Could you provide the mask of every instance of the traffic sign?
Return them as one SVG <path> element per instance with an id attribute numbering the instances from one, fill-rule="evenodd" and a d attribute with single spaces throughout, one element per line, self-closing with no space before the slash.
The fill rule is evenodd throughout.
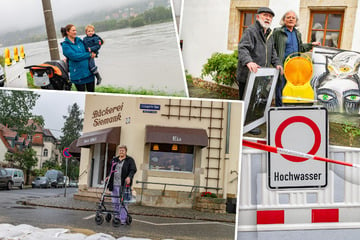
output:
<path id="1" fill-rule="evenodd" d="M 65 148 L 63 151 L 63 155 L 65 158 L 69 158 L 73 156 L 69 153 L 69 148 Z"/>
<path id="2" fill-rule="evenodd" d="M 269 188 L 274 189 L 325 187 L 327 184 L 327 163 L 313 160 L 308 156 L 315 155 L 322 157 L 327 157 L 328 149 L 328 127 L 327 110 L 322 107 L 307 107 L 303 108 L 271 108 L 268 113 L 268 145 L 299 152 L 304 154 L 299 156 L 287 155 L 286 151 L 279 154 L 268 152 L 268 184 Z"/>

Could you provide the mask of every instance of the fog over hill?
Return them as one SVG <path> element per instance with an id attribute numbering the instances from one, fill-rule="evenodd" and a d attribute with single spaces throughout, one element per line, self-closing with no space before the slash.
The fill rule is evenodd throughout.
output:
<path id="1" fill-rule="evenodd" d="M 110 18 L 120 18 L 128 16 L 131 12 L 139 13 L 155 6 L 170 6 L 169 0 L 82 0 L 52 0 L 51 2 L 55 25 L 58 34 L 60 34 L 60 28 L 70 23 L 79 26 L 83 26 L 87 24 L 99 21 L 103 21 Z M 42 1 L 38 0 L 0 0 L 0 4 L 2 12 L 2 18 L 5 23 L 0 26 L 0 46 L 11 46 L 15 42 L 15 44 L 43 40 L 46 35 L 46 31 L 42 5 Z"/>

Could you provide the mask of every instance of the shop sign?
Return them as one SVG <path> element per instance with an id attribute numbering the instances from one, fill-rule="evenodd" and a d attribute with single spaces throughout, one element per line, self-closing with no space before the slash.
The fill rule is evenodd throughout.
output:
<path id="1" fill-rule="evenodd" d="M 93 124 L 94 127 L 102 126 L 107 125 L 112 123 L 117 122 L 122 120 L 122 115 L 121 113 L 123 109 L 124 105 L 123 101 L 122 103 L 114 106 L 102 108 L 100 109 L 94 110 L 92 114 Z"/>

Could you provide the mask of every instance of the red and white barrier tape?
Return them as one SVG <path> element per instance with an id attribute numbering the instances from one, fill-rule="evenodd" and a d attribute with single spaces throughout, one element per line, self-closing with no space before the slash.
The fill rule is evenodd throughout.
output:
<path id="1" fill-rule="evenodd" d="M 274 153 L 283 154 L 300 157 L 307 158 L 315 160 L 328 162 L 357 168 L 360 168 L 360 165 L 358 164 L 349 163 L 345 162 L 317 156 L 300 152 L 292 150 L 276 147 L 260 143 L 248 141 L 249 140 L 243 140 L 243 146 L 249 147 Z"/>

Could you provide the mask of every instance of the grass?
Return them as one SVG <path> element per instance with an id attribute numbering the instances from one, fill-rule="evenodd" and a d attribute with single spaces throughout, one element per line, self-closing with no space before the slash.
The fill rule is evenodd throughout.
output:
<path id="1" fill-rule="evenodd" d="M 171 93 L 171 94 L 167 92 L 158 90 L 149 90 L 141 88 L 139 89 L 135 89 L 127 88 L 127 89 L 119 87 L 109 86 L 99 86 L 101 87 L 96 87 L 95 92 L 104 93 L 109 93 L 126 94 L 145 95 L 167 96 L 180 97 L 184 97 L 186 96 L 184 92 L 179 92 Z"/>
<path id="2" fill-rule="evenodd" d="M 95 92 L 102 93 L 124 94 L 145 95 L 163 96 L 182 97 L 186 97 L 186 95 L 184 91 L 179 92 L 169 93 L 164 91 L 156 90 L 150 90 L 139 88 L 141 89 L 133 89 L 129 88 L 127 89 L 119 87 L 109 86 L 99 86 L 95 88 Z M 34 89 L 42 89 L 39 87 L 34 85 L 34 81 L 29 72 L 27 74 L 27 83 L 29 88 Z M 71 90 L 72 91 L 77 91 L 74 84 L 73 83 Z"/>

